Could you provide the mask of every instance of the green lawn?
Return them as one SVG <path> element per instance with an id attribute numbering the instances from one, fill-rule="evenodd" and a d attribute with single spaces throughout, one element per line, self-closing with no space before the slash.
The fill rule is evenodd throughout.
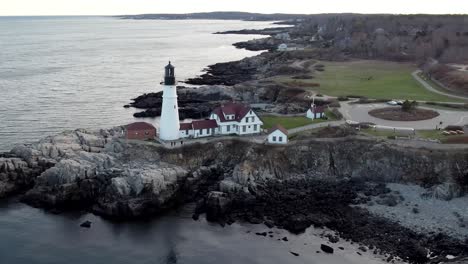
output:
<path id="1" fill-rule="evenodd" d="M 436 130 L 417 130 L 416 132 L 417 136 L 421 138 L 432 139 L 438 139 L 440 140 L 451 136 L 442 135 L 442 131 Z"/>
<path id="2" fill-rule="evenodd" d="M 362 132 L 366 134 L 378 137 L 382 137 L 386 138 L 392 136 L 408 136 L 406 135 L 400 135 L 398 132 L 396 133 L 392 131 L 377 131 L 371 128 L 367 129 L 361 129 L 361 133 Z"/>
<path id="3" fill-rule="evenodd" d="M 445 135 L 442 134 L 443 131 L 435 130 L 416 130 L 416 136 L 420 138 L 429 139 L 439 140 L 443 141 L 449 138 L 456 137 L 460 137 L 460 135 L 453 135 L 449 136 Z M 403 134 L 400 135 L 391 131 L 376 131 L 373 129 L 362 129 L 361 131 L 366 134 L 374 136 L 387 138 L 391 136 L 408 136 Z"/>
<path id="4" fill-rule="evenodd" d="M 359 60 L 361 61 L 341 62 L 319 62 L 325 65 L 325 71 L 321 72 L 316 72 L 313 79 L 296 81 L 289 78 L 280 79 L 279 81 L 290 85 L 297 85 L 307 89 L 307 83 L 317 83 L 321 86 L 309 88 L 319 93 L 334 96 L 345 96 L 349 95 L 364 96 L 369 98 L 382 99 L 403 99 L 427 101 L 461 101 L 454 99 L 428 91 L 412 77 L 411 73 L 417 68 L 411 64 L 383 61 L 379 61 Z"/>
<path id="5" fill-rule="evenodd" d="M 295 117 L 273 116 L 271 115 L 260 116 L 264 123 L 263 128 L 268 129 L 272 128 L 274 125 L 279 124 L 285 128 L 288 129 L 305 126 L 311 124 L 325 122 L 329 120 L 319 119 L 312 120 L 301 116 Z"/>

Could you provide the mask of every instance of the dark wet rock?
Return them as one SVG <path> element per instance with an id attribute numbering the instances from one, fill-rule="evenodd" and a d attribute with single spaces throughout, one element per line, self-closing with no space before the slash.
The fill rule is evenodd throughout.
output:
<path id="1" fill-rule="evenodd" d="M 414 213 L 415 214 L 419 214 L 419 209 L 415 207 L 412 209 L 413 214 Z"/>
<path id="2" fill-rule="evenodd" d="M 267 232 L 259 232 L 255 233 L 256 235 L 261 236 L 265 236 L 266 237 L 267 236 Z"/>
<path id="3" fill-rule="evenodd" d="M 270 220 L 267 220 L 263 223 L 269 228 L 273 228 L 274 226 L 274 222 Z"/>
<path id="4" fill-rule="evenodd" d="M 87 228 L 91 228 L 91 226 L 92 222 L 88 221 L 83 222 L 81 225 L 80 223 L 80 227 Z"/>
<path id="5" fill-rule="evenodd" d="M 283 237 L 282 240 L 284 241 L 288 241 L 288 238 L 287 237 Z"/>
<path id="6" fill-rule="evenodd" d="M 344 250 L 344 247 L 337 247 L 341 250 Z"/>
<path id="7" fill-rule="evenodd" d="M 331 247 L 327 245 L 323 244 L 322 243 L 320 247 L 322 251 L 329 254 L 333 254 L 334 253 L 334 249 Z"/>
<path id="8" fill-rule="evenodd" d="M 359 246 L 361 247 L 357 248 L 363 252 L 367 252 L 367 248 L 363 246 Z"/>
<path id="9" fill-rule="evenodd" d="M 286 229 L 295 234 L 299 234 L 304 232 L 311 224 L 311 221 L 304 215 L 300 214 L 296 214 L 291 216 L 286 220 L 286 224 L 284 226 Z"/>
<path id="10" fill-rule="evenodd" d="M 257 186 L 257 191 L 253 198 L 248 198 L 248 203 L 242 195 L 233 197 L 233 206 L 227 211 L 228 215 L 241 219 L 254 213 L 258 218 L 262 216 L 274 221 L 277 226 L 282 227 L 294 233 L 303 230 L 314 223 L 312 215 L 327 227 L 338 232 L 343 239 L 351 241 L 352 244 L 359 243 L 373 248 L 378 247 L 382 252 L 406 258 L 411 262 L 422 263 L 427 260 L 425 247 L 437 253 L 450 251 L 453 255 L 463 254 L 463 247 L 461 242 L 441 234 L 440 240 L 435 240 L 413 231 L 387 219 L 371 215 L 368 211 L 357 207 L 350 207 L 358 194 L 370 187 L 363 181 L 334 181 L 294 180 L 277 182 L 270 181 L 261 186 Z M 452 247 L 444 247 L 446 242 Z M 314 212 L 310 215 L 304 215 L 308 212 Z M 387 198 L 387 192 L 382 196 Z M 395 244 L 391 241 L 400 241 Z M 322 221 L 325 217 L 327 221 Z"/>
<path id="11" fill-rule="evenodd" d="M 295 256 L 299 256 L 299 253 L 294 252 L 290 251 L 291 254 Z"/>
<path id="12" fill-rule="evenodd" d="M 336 243 L 340 241 L 338 240 L 340 240 L 338 236 L 328 235 L 327 236 L 328 238 L 331 243 Z"/>
<path id="13" fill-rule="evenodd" d="M 256 217 L 251 217 L 247 219 L 248 222 L 252 224 L 260 224 L 264 221 L 260 218 Z"/>
<path id="14" fill-rule="evenodd" d="M 384 205 L 392 207 L 396 206 L 399 202 L 399 198 L 398 200 L 397 196 L 393 195 L 389 194 L 391 195 L 382 195 L 376 202 L 381 205 Z"/>
<path id="15" fill-rule="evenodd" d="M 227 195 L 227 194 L 220 192 L 210 192 L 207 197 L 206 204 L 207 205 L 206 216 L 207 220 L 210 221 L 220 219 L 220 217 L 224 215 L 227 208 L 229 206 L 230 200 Z"/>
<path id="16" fill-rule="evenodd" d="M 251 35 L 275 35 L 281 33 L 286 32 L 290 29 L 292 29 L 292 27 L 269 27 L 271 28 L 259 29 L 249 29 L 235 30 L 231 30 L 213 33 L 216 34 L 232 34 Z"/>

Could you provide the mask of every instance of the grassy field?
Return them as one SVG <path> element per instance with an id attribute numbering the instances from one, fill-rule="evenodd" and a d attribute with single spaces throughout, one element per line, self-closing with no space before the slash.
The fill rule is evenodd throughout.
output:
<path id="1" fill-rule="evenodd" d="M 325 115 L 328 119 L 316 119 L 312 120 L 307 118 L 304 116 L 292 116 L 294 117 L 286 116 L 281 116 L 265 115 L 261 116 L 264 123 L 263 128 L 268 129 L 272 128 L 274 125 L 279 124 L 285 128 L 290 129 L 304 126 L 312 124 L 338 120 L 338 119 L 329 109 L 325 110 Z"/>
<path id="2" fill-rule="evenodd" d="M 439 140 L 442 142 L 446 141 L 448 139 L 460 137 L 464 137 L 464 135 L 452 135 L 448 136 L 442 134 L 442 131 L 436 130 L 416 130 L 416 136 L 420 138 L 427 139 Z M 373 129 L 362 129 L 361 132 L 362 132 L 369 135 L 386 138 L 394 136 L 408 136 L 402 134 L 391 132 L 393 131 L 376 131 Z"/>
<path id="3" fill-rule="evenodd" d="M 307 83 L 311 84 L 310 89 L 322 94 L 333 96 L 345 96 L 352 95 L 378 99 L 402 99 L 428 101 L 461 101 L 454 99 L 428 91 L 412 77 L 411 73 L 417 68 L 413 65 L 386 61 L 379 61 L 359 60 L 361 61 L 339 62 L 321 62 L 325 67 L 325 71 L 313 73 L 315 78 L 308 80 L 295 80 L 288 78 L 279 79 L 278 81 L 293 86 L 307 87 Z M 319 87 L 311 87 L 315 83 L 321 84 Z"/>
<path id="4" fill-rule="evenodd" d="M 272 128 L 274 125 L 279 124 L 285 128 L 288 129 L 305 126 L 311 124 L 324 122 L 328 121 L 323 119 L 318 119 L 312 120 L 302 116 L 294 117 L 275 116 L 269 115 L 265 115 L 260 118 L 262 119 L 264 123 L 263 128 L 268 129 Z"/>
<path id="5" fill-rule="evenodd" d="M 367 129 L 361 129 L 361 133 L 362 132 L 369 135 L 378 137 L 382 137 L 386 138 L 392 136 L 407 136 L 407 135 L 396 133 L 392 131 L 377 131 L 371 128 Z"/>

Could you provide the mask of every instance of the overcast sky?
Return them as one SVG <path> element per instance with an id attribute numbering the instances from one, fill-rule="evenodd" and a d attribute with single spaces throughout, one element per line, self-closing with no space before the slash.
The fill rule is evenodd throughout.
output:
<path id="1" fill-rule="evenodd" d="M 455 14 L 468 13 L 468 0 L 462 0 L 286 0 L 282 1 L 277 0 L 154 0 L 0 0 L 0 16 L 25 15 L 109 15 L 155 13 L 181 13 L 215 11 L 243 11 L 265 13 L 338 13 L 343 12 L 366 13 L 406 13 Z"/>

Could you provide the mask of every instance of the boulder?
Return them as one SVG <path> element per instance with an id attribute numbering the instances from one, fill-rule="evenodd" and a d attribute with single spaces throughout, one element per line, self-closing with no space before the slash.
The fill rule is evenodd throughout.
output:
<path id="1" fill-rule="evenodd" d="M 86 228 L 90 228 L 92 223 L 93 222 L 87 221 L 83 222 L 81 225 L 80 223 L 80 227 Z"/>
<path id="2" fill-rule="evenodd" d="M 323 244 L 321 244 L 321 247 L 320 247 L 322 251 L 329 254 L 333 254 L 334 253 L 334 249 L 331 247 L 327 245 Z"/>
<path id="3" fill-rule="evenodd" d="M 206 210 L 206 217 L 208 221 L 216 221 L 220 219 L 223 219 L 226 211 L 230 203 L 230 199 L 228 198 L 227 194 L 222 192 L 213 191 L 208 194 L 205 202 Z"/>
<path id="4" fill-rule="evenodd" d="M 301 214 L 294 214 L 296 215 L 292 215 L 288 218 L 284 227 L 289 231 L 295 234 L 303 233 L 311 224 L 311 222 L 305 215 Z"/>
<path id="5" fill-rule="evenodd" d="M 454 199 L 452 198 L 457 198 L 462 196 L 463 195 L 463 191 L 459 184 L 448 182 L 447 183 L 441 184 L 434 187 L 432 189 L 430 193 L 425 195 L 430 195 L 434 198 L 447 201 Z"/>

